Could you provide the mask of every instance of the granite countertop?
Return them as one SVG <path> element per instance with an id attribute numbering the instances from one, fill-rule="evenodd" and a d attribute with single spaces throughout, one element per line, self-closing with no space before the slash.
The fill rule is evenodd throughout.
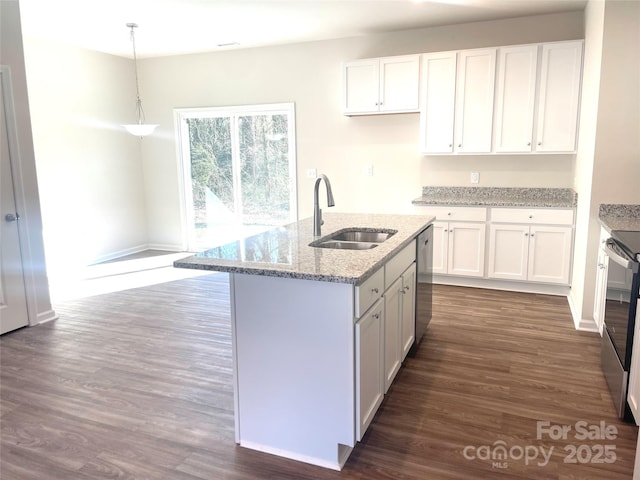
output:
<path id="1" fill-rule="evenodd" d="M 433 216 L 414 215 L 345 214 L 323 212 L 322 238 L 342 229 L 354 227 L 398 230 L 395 234 L 376 247 L 368 250 L 344 250 L 312 247 L 308 245 L 314 240 L 312 219 L 308 218 L 285 226 L 275 228 L 263 233 L 208 250 L 174 262 L 175 267 L 293 278 L 342 283 L 361 284 L 420 233 L 424 228 L 434 220 Z"/>
<path id="2" fill-rule="evenodd" d="M 601 224 L 609 233 L 613 230 L 636 231 L 640 231 L 640 205 L 626 204 L 601 204 L 599 208 L 599 220 Z"/>
<path id="3" fill-rule="evenodd" d="M 475 187 L 442 187 L 424 186 L 422 195 L 411 202 L 416 205 L 447 205 L 470 206 L 523 207 L 571 208 L 577 207 L 577 193 L 571 189 L 563 188 L 521 188 Z"/>

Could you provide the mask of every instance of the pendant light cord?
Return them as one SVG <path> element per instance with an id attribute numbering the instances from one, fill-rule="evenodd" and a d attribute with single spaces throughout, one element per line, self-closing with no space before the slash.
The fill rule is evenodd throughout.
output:
<path id="1" fill-rule="evenodd" d="M 139 83 L 138 76 L 137 59 L 135 39 L 135 33 L 134 29 L 138 26 L 134 23 L 126 24 L 131 28 L 130 36 L 133 47 L 133 55 L 135 72 L 136 94 L 136 113 L 138 121 L 138 125 L 144 123 L 145 117 L 139 92 Z"/>

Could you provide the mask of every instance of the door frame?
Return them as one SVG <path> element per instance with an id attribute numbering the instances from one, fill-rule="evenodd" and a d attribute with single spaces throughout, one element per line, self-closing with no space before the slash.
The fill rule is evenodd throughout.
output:
<path id="1" fill-rule="evenodd" d="M 187 166 L 185 162 L 185 153 L 189 151 L 189 140 L 187 135 L 181 135 L 184 129 L 185 117 L 192 116 L 199 116 L 206 117 L 206 113 L 214 111 L 231 111 L 235 114 L 252 114 L 267 113 L 274 110 L 280 110 L 287 111 L 290 116 L 291 122 L 289 126 L 288 147 L 290 153 L 289 172 L 289 189 L 291 197 L 290 204 L 290 217 L 292 222 L 298 219 L 297 204 L 297 157 L 295 124 L 295 102 L 264 104 L 233 106 L 213 107 L 178 108 L 174 109 L 174 126 L 176 134 L 177 175 L 180 206 L 181 242 L 183 251 L 187 251 L 189 247 L 189 234 L 190 228 L 189 221 L 191 208 L 186 197 L 186 182 L 192 182 L 187 175 Z"/>
<path id="2" fill-rule="evenodd" d="M 37 243 L 29 228 L 33 221 L 31 217 L 31 209 L 27 201 L 20 148 L 18 124 L 14 100 L 11 73 L 11 68 L 7 65 L 0 65 L 0 93 L 3 97 L 8 144 L 12 174 L 16 210 L 20 215 L 20 221 L 18 221 L 18 231 L 27 307 L 28 325 L 31 326 L 57 319 L 55 312 L 51 309 L 47 309 L 38 314 L 38 282 L 36 275 L 38 269 L 45 270 L 42 274 L 46 280 L 46 269 L 44 265 L 36 268 L 35 256 L 31 247 Z M 46 289 L 48 294 L 48 285 L 44 285 Z"/>

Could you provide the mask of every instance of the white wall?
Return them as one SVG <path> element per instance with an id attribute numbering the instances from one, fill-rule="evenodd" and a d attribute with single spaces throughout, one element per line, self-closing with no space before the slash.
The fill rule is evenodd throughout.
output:
<path id="1" fill-rule="evenodd" d="M 53 279 L 72 274 L 89 263 L 146 248 L 147 232 L 143 174 L 140 153 L 141 140 L 128 134 L 120 125 L 135 121 L 135 84 L 132 60 L 30 38 L 24 40 L 36 158 L 44 223 L 44 231 L 49 270 Z"/>
<path id="2" fill-rule="evenodd" d="M 422 157 L 418 152 L 419 114 L 360 117 L 345 117 L 340 113 L 341 62 L 360 58 L 583 38 L 583 12 L 569 13 L 431 28 L 321 42 L 204 54 L 147 59 L 140 62 L 140 75 L 144 83 L 142 93 L 148 120 L 160 124 L 158 134 L 145 139 L 142 146 L 150 243 L 178 248 L 181 244 L 178 173 L 173 117 L 173 108 L 236 105 L 292 101 L 296 103 L 299 217 L 311 215 L 313 181 L 305 177 L 306 168 L 316 168 L 331 179 L 336 202 L 335 211 L 405 212 L 411 209 L 411 200 L 420 195 L 422 185 L 469 185 L 469 171 L 480 171 L 482 186 L 573 187 L 574 156 L 440 157 Z M 374 177 L 365 177 L 365 167 L 368 163 L 374 165 Z"/>
<path id="3" fill-rule="evenodd" d="M 53 319 L 57 316 L 51 307 L 42 232 L 42 222 L 31 125 L 29 111 L 29 105 L 21 29 L 19 5 L 17 1 L 0 0 L 0 64 L 9 66 L 17 134 L 18 152 L 11 153 L 18 156 L 19 170 L 12 173 L 17 208 L 21 215 L 20 226 L 21 253 L 23 262 L 29 321 L 31 325 Z"/>
<path id="4" fill-rule="evenodd" d="M 630 2 L 615 0 L 606 2 L 590 1 L 585 12 L 585 33 L 586 39 L 579 149 L 576 164 L 576 186 L 579 196 L 572 288 L 570 299 L 576 324 L 586 326 L 592 323 L 599 234 L 598 211 L 600 203 L 640 204 L 640 60 L 634 50 L 640 45 L 640 2 Z"/>

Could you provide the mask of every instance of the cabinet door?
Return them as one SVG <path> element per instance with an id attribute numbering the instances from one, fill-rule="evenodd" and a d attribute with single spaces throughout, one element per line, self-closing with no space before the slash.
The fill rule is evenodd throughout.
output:
<path id="1" fill-rule="evenodd" d="M 540 152 L 573 152 L 576 148 L 576 141 L 581 72 L 582 68 L 582 41 L 545 44 L 542 48 L 542 52 L 539 106 L 537 121 L 537 133 L 536 150 Z"/>
<path id="2" fill-rule="evenodd" d="M 569 279 L 572 248 L 572 227 L 540 226 L 530 226 L 530 238 L 528 272 L 528 280 L 548 283 L 569 284 Z"/>
<path id="3" fill-rule="evenodd" d="M 529 226 L 525 225 L 504 224 L 491 224 L 489 236 L 489 254 L 488 277 L 511 280 L 527 280 L 527 275 L 528 254 L 529 246 Z"/>
<path id="4" fill-rule="evenodd" d="M 367 59 L 346 63 L 343 67 L 343 89 L 344 93 L 343 106 L 343 113 L 370 113 L 379 111 L 379 59 Z"/>
<path id="5" fill-rule="evenodd" d="M 632 356 L 631 361 L 629 377 L 629 384 L 627 398 L 630 408 L 635 419 L 636 424 L 640 424 L 640 300 L 638 300 L 635 322 Z"/>
<path id="6" fill-rule="evenodd" d="M 458 60 L 455 123 L 455 151 L 462 153 L 486 153 L 491 152 L 494 96 L 496 49 L 483 49 L 459 52 Z"/>
<path id="7" fill-rule="evenodd" d="M 401 323 L 400 333 L 401 341 L 401 357 L 400 361 L 404 360 L 414 342 L 415 336 L 415 326 L 416 320 L 415 316 L 416 296 L 416 264 L 414 263 L 408 268 L 402 276 Z"/>
<path id="8" fill-rule="evenodd" d="M 407 112 L 412 111 L 417 112 L 419 108 L 419 55 L 411 55 L 409 56 L 401 56 L 381 58 L 379 63 L 380 75 L 379 110 L 382 112 Z"/>
<path id="9" fill-rule="evenodd" d="M 384 295 L 384 306 L 385 310 L 384 321 L 384 392 L 386 393 L 400 367 L 401 361 L 401 353 L 400 324 L 402 304 L 402 276 L 391 285 Z"/>
<path id="10" fill-rule="evenodd" d="M 538 45 L 529 46 L 507 47 L 499 49 L 498 63 L 495 147 L 496 152 L 532 152 L 534 110 L 536 82 Z"/>
<path id="11" fill-rule="evenodd" d="M 602 336 L 603 332 L 607 284 L 608 256 L 605 250 L 601 247 L 598 252 L 596 280 L 596 288 L 595 293 L 593 317 L 599 332 Z"/>
<path id="12" fill-rule="evenodd" d="M 455 100 L 456 52 L 447 52 L 440 54 L 431 54 L 423 55 L 422 98 L 420 135 L 421 151 L 425 153 L 453 153 L 453 145 Z"/>
<path id="13" fill-rule="evenodd" d="M 449 222 L 448 247 L 448 273 L 454 275 L 475 276 L 480 277 L 484 276 L 485 240 L 485 235 L 486 225 L 478 223 Z"/>
<path id="14" fill-rule="evenodd" d="M 433 261 L 432 272 L 435 274 L 446 274 L 448 265 L 448 222 L 437 221 L 433 223 Z"/>
<path id="15" fill-rule="evenodd" d="M 356 427 L 357 441 L 361 440 L 383 399 L 383 363 L 382 350 L 383 340 L 382 336 L 384 319 L 384 303 L 381 298 L 355 325 L 356 353 Z"/>

